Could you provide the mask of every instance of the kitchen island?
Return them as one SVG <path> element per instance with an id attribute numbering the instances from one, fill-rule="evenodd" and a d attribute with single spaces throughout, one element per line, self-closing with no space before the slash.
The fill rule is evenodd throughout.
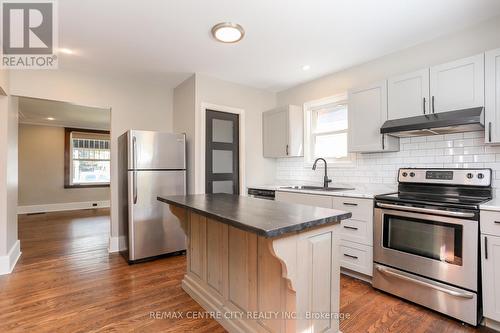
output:
<path id="1" fill-rule="evenodd" d="M 340 221 L 351 217 L 351 213 L 337 210 L 223 194 L 202 194 L 179 196 L 159 196 L 158 200 L 168 204 L 170 209 L 180 220 L 188 239 L 187 260 L 187 271 L 182 283 L 183 289 L 230 332 L 337 332 L 339 327 L 339 281 L 340 277 L 339 254 L 339 233 Z"/>

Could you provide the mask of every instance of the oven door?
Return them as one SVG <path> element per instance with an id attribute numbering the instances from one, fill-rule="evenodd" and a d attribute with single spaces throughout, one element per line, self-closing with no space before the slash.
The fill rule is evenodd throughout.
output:
<path id="1" fill-rule="evenodd" d="M 478 257 L 478 221 L 445 216 L 433 215 L 429 213 L 419 213 L 392 209 L 376 208 L 374 218 L 374 262 L 392 267 L 457 286 L 473 291 L 477 291 Z M 388 204 L 384 206 L 392 206 Z"/>

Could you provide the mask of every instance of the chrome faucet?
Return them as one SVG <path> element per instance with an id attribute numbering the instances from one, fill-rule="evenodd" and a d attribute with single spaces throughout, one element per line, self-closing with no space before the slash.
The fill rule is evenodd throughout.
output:
<path id="1" fill-rule="evenodd" d="M 327 171 L 327 163 L 325 159 L 323 158 L 317 158 L 314 163 L 312 167 L 312 170 L 316 170 L 316 166 L 318 161 L 321 160 L 324 162 L 325 170 L 323 186 L 324 188 L 328 188 L 328 184 L 333 181 L 332 180 L 328 178 Z"/>

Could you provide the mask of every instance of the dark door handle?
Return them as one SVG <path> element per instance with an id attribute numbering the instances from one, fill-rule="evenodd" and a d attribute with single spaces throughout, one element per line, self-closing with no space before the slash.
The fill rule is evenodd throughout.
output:
<path id="1" fill-rule="evenodd" d="M 426 112 L 426 99 L 424 96 L 423 101 L 423 113 L 425 116 Z"/>
<path id="2" fill-rule="evenodd" d="M 488 125 L 488 131 L 489 141 L 491 144 L 492 138 L 492 124 L 490 121 Z"/>
<path id="3" fill-rule="evenodd" d="M 382 150 L 385 150 L 385 134 L 382 134 Z"/>
<path id="4" fill-rule="evenodd" d="M 484 248 L 485 252 L 485 259 L 488 259 L 488 238 L 485 236 Z"/>
<path id="5" fill-rule="evenodd" d="M 356 259 L 357 261 L 358 258 L 359 257 L 347 254 L 342 254 L 346 257 L 350 257 L 348 258 Z"/>
<path id="6" fill-rule="evenodd" d="M 286 148 L 286 154 L 288 157 L 289 153 L 289 146 L 287 143 Z"/>
<path id="7" fill-rule="evenodd" d="M 432 113 L 435 113 L 435 96 L 432 96 L 431 102 L 432 104 Z"/>
<path id="8" fill-rule="evenodd" d="M 344 228 L 354 230 L 358 230 L 358 228 L 357 227 L 345 226 L 344 227 Z"/>
<path id="9" fill-rule="evenodd" d="M 500 224 L 500 221 L 494 221 L 495 224 Z"/>
<path id="10" fill-rule="evenodd" d="M 358 204 L 354 203 L 352 203 L 344 202 L 343 205 L 350 206 L 358 206 Z"/>

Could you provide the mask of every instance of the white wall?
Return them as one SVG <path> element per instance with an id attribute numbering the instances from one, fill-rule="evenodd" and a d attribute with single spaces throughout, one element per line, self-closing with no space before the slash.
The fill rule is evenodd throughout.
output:
<path id="1" fill-rule="evenodd" d="M 500 47 L 500 16 L 467 30 L 431 41 L 321 78 L 278 93 L 278 105 L 291 104 L 301 105 L 306 102 L 342 93 L 354 87 L 385 79 L 392 76 L 477 54 Z M 396 153 L 356 154 L 358 160 L 353 167 L 331 167 L 329 171 L 335 181 L 354 184 L 358 183 L 396 183 L 396 170 L 400 167 L 491 167 L 495 172 L 494 186 L 499 193 L 500 169 L 500 148 L 484 146 L 484 131 L 444 136 L 433 136 L 401 140 L 401 151 Z M 312 171 L 301 157 L 291 159 L 279 159 L 277 165 L 277 180 L 284 183 L 321 182 L 323 170 Z"/>
<path id="2" fill-rule="evenodd" d="M 118 222 L 118 200 L 119 186 L 117 174 L 117 137 L 129 129 L 135 129 L 165 131 L 173 131 L 173 115 L 172 108 L 173 90 L 163 81 L 149 77 L 114 76 L 96 73 L 56 70 L 42 70 L 34 71 L 25 70 L 12 72 L 11 78 L 10 93 L 16 95 L 71 102 L 79 105 L 94 106 L 105 108 L 111 108 L 111 145 L 112 149 L 111 164 L 111 233 L 112 239 L 111 250 L 117 250 Z"/>
<path id="3" fill-rule="evenodd" d="M 276 160 L 263 157 L 262 134 L 262 112 L 269 110 L 276 106 L 276 97 L 275 93 L 217 79 L 201 74 L 196 74 L 196 100 L 197 122 L 201 111 L 202 104 L 205 103 L 219 105 L 234 108 L 243 109 L 245 114 L 245 179 L 247 185 L 260 184 L 274 182 L 275 178 Z M 197 170 L 201 170 L 201 174 L 205 174 L 202 166 L 197 166 Z M 200 157 L 199 149 L 196 152 L 196 158 Z M 205 161 L 200 161 L 200 164 L 205 163 Z M 204 124 L 198 124 L 198 126 L 204 126 Z M 201 148 L 199 143 L 197 148 Z"/>
<path id="4" fill-rule="evenodd" d="M 195 75 L 192 75 L 174 89 L 174 107 L 173 121 L 174 125 L 174 131 L 178 133 L 186 133 L 187 167 L 188 189 L 188 193 L 195 193 L 195 184 L 194 180 L 195 176 L 195 125 L 195 111 L 196 107 L 195 84 Z"/>
<path id="5" fill-rule="evenodd" d="M 18 153 L 18 98 L 9 96 L 8 105 L 8 118 L 7 163 L 7 226 L 7 249 L 11 249 L 18 240 L 17 216 L 18 194 L 18 163 L 17 159 Z"/>
<path id="6" fill-rule="evenodd" d="M 0 274 L 9 273 L 15 264 L 20 254 L 20 248 L 17 236 L 17 189 L 18 183 L 17 172 L 17 136 L 18 108 L 17 99 L 9 96 L 0 95 Z M 9 93 L 9 73 L 5 71 L 0 71 L 0 87 L 5 93 Z"/>
<path id="7" fill-rule="evenodd" d="M 337 72 L 278 93 L 277 95 L 278 105 L 293 104 L 301 105 L 306 102 L 345 92 L 353 87 L 360 86 L 381 80 L 393 75 L 401 74 L 428 67 L 445 62 L 481 53 L 487 50 L 500 47 L 500 16 L 469 29 L 403 50 L 366 63 Z"/>
<path id="8" fill-rule="evenodd" d="M 70 188 L 64 188 L 65 166 L 65 129 L 60 127 L 37 125 L 20 124 L 18 137 L 19 175 L 19 206 L 26 206 L 41 205 L 43 210 L 47 205 L 105 201 L 110 201 L 110 187 Z"/>
<path id="9" fill-rule="evenodd" d="M 202 158 L 202 140 L 200 132 L 202 117 L 202 104 L 209 104 L 218 106 L 244 110 L 245 126 L 245 155 L 240 157 L 240 161 L 245 160 L 245 181 L 247 185 L 274 182 L 275 178 L 276 160 L 263 158 L 262 147 L 262 112 L 276 107 L 276 97 L 275 93 L 217 79 L 197 73 L 182 83 L 174 89 L 174 127 L 176 131 L 187 133 L 188 147 L 188 181 L 190 193 L 202 193 L 204 186 L 204 166 L 205 162 Z"/>

